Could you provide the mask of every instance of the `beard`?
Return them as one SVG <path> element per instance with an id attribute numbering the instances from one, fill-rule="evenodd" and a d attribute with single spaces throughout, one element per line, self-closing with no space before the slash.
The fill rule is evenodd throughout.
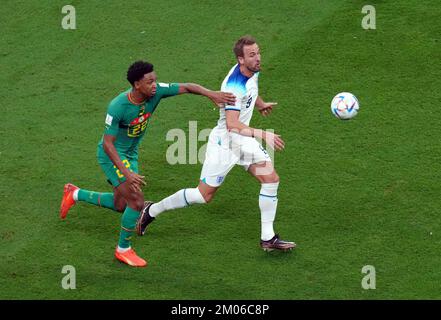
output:
<path id="1" fill-rule="evenodd" d="M 259 72 L 261 68 L 259 67 L 261 66 L 256 66 L 258 65 L 254 66 L 247 67 L 248 70 L 254 73 L 255 73 Z"/>

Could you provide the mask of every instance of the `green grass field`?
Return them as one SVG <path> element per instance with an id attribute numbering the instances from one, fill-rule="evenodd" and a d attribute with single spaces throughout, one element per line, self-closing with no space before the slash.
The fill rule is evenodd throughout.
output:
<path id="1" fill-rule="evenodd" d="M 281 0 L 277 1 L 105 1 L 7 1 L 3 1 L 0 23 L 0 89 L 1 103 L 0 150 L 0 299 L 434 299 L 440 299 L 441 193 L 440 103 L 441 99 L 440 1 Z M 105 112 L 110 100 L 129 86 L 124 77 L 128 66 L 137 59 L 152 60 L 161 82 L 195 82 L 216 90 L 235 61 L 231 50 L 234 42 L 245 33 L 255 35 L 263 52 L 259 94 L 267 101 L 278 101 L 277 110 L 267 119 L 256 113 L 250 125 L 279 132 L 286 142 L 286 150 L 275 155 L 275 165 L 281 178 L 276 229 L 283 237 L 296 242 L 299 247 L 291 253 L 265 253 L 259 249 L 260 215 L 258 204 L 259 184 L 238 166 L 231 172 L 212 203 L 162 214 L 145 237 L 134 239 L 134 248 L 150 262 L 148 268 L 134 269 L 120 263 L 113 257 L 119 230 L 120 214 L 82 203 L 74 207 L 65 221 L 59 219 L 58 212 L 64 183 L 71 182 L 90 190 L 109 192 L 110 188 L 96 160 L 96 146 L 103 132 Z M 178 127 L 188 132 L 189 121 L 197 121 L 198 130 L 215 127 L 218 113 L 204 97 L 185 95 L 161 101 L 140 150 L 140 168 L 148 182 L 144 197 L 157 201 L 184 187 L 196 187 L 202 164 L 169 165 L 165 156 L 170 142 L 165 138 L 168 131 Z M 331 97 L 342 91 L 354 92 L 361 104 L 359 115 L 352 121 L 339 121 L 330 112 Z M 62 7 L 67 4 L 75 6 L 77 30 L 62 30 Z M 361 26 L 364 4 L 376 6 L 376 30 L 364 30 Z M 64 264 L 76 268 L 76 290 L 64 290 L 61 285 Z M 361 285 L 365 264 L 376 268 L 376 290 L 364 290 Z"/>

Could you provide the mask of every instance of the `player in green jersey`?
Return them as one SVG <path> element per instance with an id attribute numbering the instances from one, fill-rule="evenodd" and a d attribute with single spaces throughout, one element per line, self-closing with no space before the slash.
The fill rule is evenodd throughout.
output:
<path id="1" fill-rule="evenodd" d="M 161 99 L 181 94 L 188 93 L 203 95 L 212 100 L 216 105 L 233 104 L 235 100 L 235 95 L 228 93 L 211 91 L 197 84 L 185 83 L 172 83 L 168 84 L 157 82 L 157 77 L 152 64 L 142 61 L 137 61 L 130 66 L 127 73 L 127 79 L 133 87 L 120 94 L 109 103 L 105 123 L 105 131 L 97 149 L 97 157 L 100 165 L 114 189 L 114 193 L 103 193 L 85 190 L 69 183 L 64 186 L 64 192 L 60 210 L 60 217 L 64 219 L 70 209 L 76 202 L 80 201 L 122 212 L 120 237 L 115 253 L 117 259 L 131 266 L 146 266 L 146 261 L 138 256 L 131 247 L 131 237 L 134 231 L 137 220 L 144 204 L 144 197 L 141 189 L 145 182 L 144 177 L 138 173 L 138 147 L 145 134 L 150 119 Z"/>

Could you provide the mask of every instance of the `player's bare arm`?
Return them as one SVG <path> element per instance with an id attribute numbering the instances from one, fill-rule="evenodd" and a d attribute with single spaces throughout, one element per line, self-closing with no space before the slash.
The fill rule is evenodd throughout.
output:
<path id="1" fill-rule="evenodd" d="M 228 110 L 225 112 L 226 116 L 226 123 L 228 131 L 237 133 L 244 136 L 252 137 L 256 137 L 266 141 L 269 146 L 275 150 L 280 150 L 284 149 L 285 144 L 283 140 L 281 139 L 280 135 L 267 131 L 250 127 L 246 125 L 239 120 L 239 112 L 232 110 Z"/>
<path id="2" fill-rule="evenodd" d="M 224 92 L 218 91 L 214 91 L 207 89 L 200 85 L 192 83 L 179 83 L 179 94 L 190 93 L 205 96 L 212 100 L 215 105 L 222 108 L 225 104 L 228 105 L 234 104 L 237 98 L 231 93 Z"/>
<path id="3" fill-rule="evenodd" d="M 132 190 L 136 192 L 141 192 L 141 186 L 146 184 L 144 179 L 145 177 L 137 174 L 128 170 L 122 162 L 116 149 L 114 145 L 115 139 L 116 141 L 116 136 L 110 135 L 104 135 L 103 146 L 104 150 L 114 164 L 126 178 Z"/>
<path id="4" fill-rule="evenodd" d="M 277 105 L 277 102 L 264 102 L 264 101 L 259 95 L 256 100 L 256 104 L 255 104 L 258 108 L 258 110 L 261 114 L 263 116 L 268 116 L 272 111 L 273 107 Z"/>

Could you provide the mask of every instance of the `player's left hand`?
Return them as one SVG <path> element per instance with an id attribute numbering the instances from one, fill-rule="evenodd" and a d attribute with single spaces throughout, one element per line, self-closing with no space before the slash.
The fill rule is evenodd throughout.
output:
<path id="1" fill-rule="evenodd" d="M 267 116 L 272 112 L 273 107 L 277 105 L 277 103 L 275 102 L 267 102 L 262 105 L 262 106 L 258 108 L 258 110 L 261 114 L 261 115 L 266 117 Z"/>
<path id="2" fill-rule="evenodd" d="M 234 94 L 226 92 L 216 91 L 217 92 L 212 92 L 212 94 L 208 97 L 219 107 L 223 107 L 226 105 L 234 105 L 236 102 L 236 98 Z"/>

